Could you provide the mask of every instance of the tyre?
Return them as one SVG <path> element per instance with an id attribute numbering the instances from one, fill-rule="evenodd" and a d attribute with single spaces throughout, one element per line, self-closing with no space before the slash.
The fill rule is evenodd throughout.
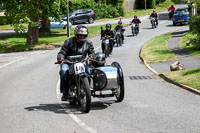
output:
<path id="1" fill-rule="evenodd" d="M 88 22 L 91 24 L 94 23 L 94 19 L 93 18 L 89 18 Z"/>
<path id="2" fill-rule="evenodd" d="M 105 54 L 105 58 L 107 58 L 109 55 L 109 49 L 107 44 L 105 44 L 105 51 L 104 49 Z"/>
<path id="3" fill-rule="evenodd" d="M 122 102 L 124 98 L 125 93 L 124 80 L 123 72 L 121 66 L 118 64 L 120 63 L 114 62 L 110 65 L 118 68 L 118 79 L 119 87 L 116 91 L 115 96 L 117 100 L 117 102 Z"/>
<path id="4" fill-rule="evenodd" d="M 67 25 L 66 24 L 63 28 L 63 29 L 67 29 Z"/>
<path id="5" fill-rule="evenodd" d="M 70 21 L 73 26 L 75 24 L 73 20 Z"/>
<path id="6" fill-rule="evenodd" d="M 80 87 L 81 85 L 80 91 L 81 89 L 79 96 L 79 103 L 81 107 L 83 112 L 88 113 L 90 111 L 91 107 L 91 92 L 88 79 L 87 77 L 83 77 L 85 78 L 81 78 Z"/>
<path id="7" fill-rule="evenodd" d="M 173 26 L 176 26 L 176 23 L 173 22 Z"/>
<path id="8" fill-rule="evenodd" d="M 132 31 L 132 35 L 134 36 L 135 35 L 133 27 L 131 27 Z"/>
<path id="9" fill-rule="evenodd" d="M 116 43 L 117 43 L 117 47 L 119 47 L 119 36 L 117 36 Z"/>

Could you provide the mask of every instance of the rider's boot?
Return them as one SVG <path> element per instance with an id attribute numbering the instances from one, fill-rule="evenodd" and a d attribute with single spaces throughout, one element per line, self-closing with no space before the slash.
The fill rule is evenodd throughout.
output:
<path id="1" fill-rule="evenodd" d="M 68 94 L 67 93 L 63 93 L 63 96 L 61 97 L 61 101 L 67 101 L 68 97 Z"/>

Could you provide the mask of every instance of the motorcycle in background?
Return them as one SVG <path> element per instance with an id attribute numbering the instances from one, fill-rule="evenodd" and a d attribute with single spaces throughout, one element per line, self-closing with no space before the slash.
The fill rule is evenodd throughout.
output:
<path id="1" fill-rule="evenodd" d="M 156 19 L 153 17 L 151 17 L 150 20 L 152 25 L 152 29 L 157 28 L 156 23 Z"/>
<path id="2" fill-rule="evenodd" d="M 132 35 L 134 36 L 138 34 L 139 32 L 139 25 L 134 23 L 131 24 Z"/>
<path id="3" fill-rule="evenodd" d="M 111 55 L 111 50 L 109 44 L 110 46 L 110 39 L 113 39 L 109 36 L 105 36 L 107 37 L 103 37 L 102 40 L 102 53 L 106 54 L 105 55 L 105 58 L 109 57 L 110 53 Z"/>
<path id="4" fill-rule="evenodd" d="M 169 19 L 173 19 L 172 18 L 174 14 L 175 13 L 171 10 L 167 11 L 169 12 Z"/>
<path id="5" fill-rule="evenodd" d="M 121 38 L 122 34 L 121 30 L 117 30 L 116 33 L 116 41 L 117 47 L 121 46 L 122 44 L 122 36 Z"/>

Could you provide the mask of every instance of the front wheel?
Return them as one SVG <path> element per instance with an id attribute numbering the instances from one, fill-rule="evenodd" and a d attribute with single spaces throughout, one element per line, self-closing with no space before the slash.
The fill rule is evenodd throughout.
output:
<path id="1" fill-rule="evenodd" d="M 107 44 L 105 44 L 105 48 L 104 53 L 105 53 L 105 57 L 106 59 L 109 55 L 109 48 Z"/>
<path id="2" fill-rule="evenodd" d="M 83 111 L 83 112 L 88 113 L 90 111 L 91 107 L 91 94 L 88 78 L 86 77 L 82 78 L 81 77 L 80 88 L 79 104 L 80 104 Z"/>
<path id="3" fill-rule="evenodd" d="M 134 30 L 133 26 L 132 28 L 131 26 L 132 32 L 133 37 L 135 35 Z"/>

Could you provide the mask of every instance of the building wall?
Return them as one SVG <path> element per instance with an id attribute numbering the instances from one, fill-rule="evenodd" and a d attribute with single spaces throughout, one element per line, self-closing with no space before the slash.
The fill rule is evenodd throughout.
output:
<path id="1" fill-rule="evenodd" d="M 138 7 L 136 6 L 138 5 L 137 2 L 139 0 L 124 0 L 124 5 L 126 13 L 127 12 L 132 10 Z"/>

